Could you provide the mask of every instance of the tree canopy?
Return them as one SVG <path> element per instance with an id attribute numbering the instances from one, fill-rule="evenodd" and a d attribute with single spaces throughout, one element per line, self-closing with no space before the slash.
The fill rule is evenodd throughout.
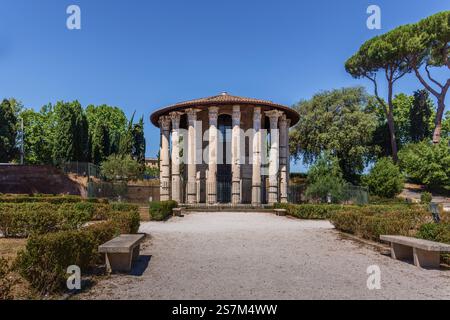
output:
<path id="1" fill-rule="evenodd" d="M 290 147 L 292 156 L 297 159 L 303 158 L 305 164 L 311 164 L 326 150 L 338 159 L 344 177 L 350 181 L 354 181 L 357 174 L 361 173 L 371 154 L 369 144 L 377 124 L 375 115 L 367 110 L 373 98 L 367 95 L 364 89 L 360 87 L 347 88 L 323 92 L 315 95 L 311 100 L 299 102 L 294 108 L 299 112 L 300 120 L 290 133 Z"/>
<path id="2" fill-rule="evenodd" d="M 17 134 L 18 130 L 18 116 L 17 118 L 18 106 L 15 100 L 4 99 L 0 105 L 0 162 L 8 162 L 12 160 L 16 157 L 19 152 L 16 143 Z"/>
<path id="3" fill-rule="evenodd" d="M 445 107 L 445 101 L 446 95 L 450 87 L 450 76 L 442 82 L 432 75 L 431 68 L 444 68 L 450 71 L 450 61 L 449 57 L 450 53 L 450 11 L 444 11 L 426 18 L 416 23 L 400 27 L 393 30 L 388 33 L 399 40 L 395 44 L 401 51 L 403 60 L 413 72 L 425 89 L 429 91 L 437 100 L 437 107 L 435 119 L 435 126 L 433 136 L 433 142 L 438 143 L 441 137 L 442 123 Z"/>
<path id="4" fill-rule="evenodd" d="M 367 78 L 374 84 L 374 94 L 386 117 L 390 135 L 390 141 L 393 161 L 397 161 L 397 144 L 394 120 L 394 106 L 393 102 L 394 92 L 394 85 L 398 80 L 411 71 L 411 67 L 405 62 L 404 57 L 401 47 L 397 46 L 400 35 L 397 33 L 388 33 L 375 37 L 365 42 L 360 48 L 345 64 L 346 71 L 356 78 Z M 378 89 L 380 85 L 378 77 L 380 73 L 385 78 L 387 85 L 387 103 L 380 95 Z"/>

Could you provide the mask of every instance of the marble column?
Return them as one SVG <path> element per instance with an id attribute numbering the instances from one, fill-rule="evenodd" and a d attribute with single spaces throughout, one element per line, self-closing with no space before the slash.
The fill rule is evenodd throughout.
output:
<path id="1" fill-rule="evenodd" d="M 208 150 L 209 152 L 207 184 L 206 188 L 207 196 L 207 204 L 213 204 L 217 203 L 217 165 L 218 143 L 218 114 L 219 108 L 212 105 L 209 109 L 209 146 Z"/>
<path id="2" fill-rule="evenodd" d="M 241 168 L 240 164 L 241 150 L 241 130 L 240 126 L 241 114 L 239 105 L 233 106 L 232 121 L 232 143 L 231 147 L 232 183 L 232 204 L 241 204 Z"/>
<path id="3" fill-rule="evenodd" d="M 280 153 L 279 157 L 280 161 L 280 203 L 287 203 L 288 197 L 288 176 L 287 178 L 288 172 L 288 167 L 287 169 L 288 161 L 288 152 L 287 147 L 288 149 L 287 125 L 288 127 L 286 115 L 285 114 L 281 116 L 279 123 L 280 145 Z"/>
<path id="4" fill-rule="evenodd" d="M 253 113 L 253 126 L 254 132 L 253 143 L 252 152 L 253 150 L 252 169 L 252 206 L 258 207 L 261 206 L 261 148 L 262 144 L 261 139 L 261 107 L 255 107 Z"/>
<path id="5" fill-rule="evenodd" d="M 159 119 L 160 131 L 161 131 L 160 154 L 160 201 L 166 201 L 170 199 L 170 163 L 169 146 L 170 128 L 170 124 L 171 120 L 169 116 L 161 116 Z"/>
<path id="6" fill-rule="evenodd" d="M 172 174 L 171 172 L 172 180 L 172 200 L 176 201 L 180 204 L 182 200 L 181 197 L 181 188 L 180 165 L 181 160 L 180 157 L 180 148 L 179 133 L 180 135 L 179 129 L 181 112 L 171 112 L 170 115 L 172 123 Z"/>
<path id="7" fill-rule="evenodd" d="M 187 181 L 187 204 L 193 204 L 197 203 L 197 184 L 196 180 L 197 162 L 197 136 L 196 132 L 197 120 L 197 113 L 201 110 L 191 108 L 186 110 L 188 121 L 188 147 L 187 170 L 188 174 Z"/>
<path id="8" fill-rule="evenodd" d="M 270 123 L 270 139 L 269 164 L 269 185 L 268 204 L 271 205 L 278 202 L 278 186 L 279 164 L 279 136 L 278 121 L 279 117 L 284 113 L 277 110 L 272 110 L 264 113 L 269 117 Z"/>

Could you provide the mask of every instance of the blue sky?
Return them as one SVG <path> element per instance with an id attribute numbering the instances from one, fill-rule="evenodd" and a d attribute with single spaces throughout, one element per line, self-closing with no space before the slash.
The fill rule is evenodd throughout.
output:
<path id="1" fill-rule="evenodd" d="M 437 12 L 450 9 L 450 1 L 438 0 L 377 0 L 373 1 L 355 0 L 336 1 L 230 0 L 225 1 L 205 0 L 174 0 L 155 1 L 133 0 L 70 0 L 0 0 L 0 97 L 14 97 L 22 101 L 25 106 L 37 109 L 49 102 L 78 99 L 84 106 L 103 103 L 121 107 L 129 117 L 136 109 L 136 115 L 145 117 L 146 123 L 147 156 L 154 156 L 158 151 L 159 131 L 149 123 L 149 115 L 155 110 L 166 105 L 185 100 L 213 95 L 226 91 L 231 94 L 266 99 L 287 105 L 291 105 L 320 91 L 354 85 L 366 85 L 370 93 L 372 88 L 368 82 L 351 78 L 344 70 L 344 61 L 353 54 L 365 40 L 399 25 L 414 22 Z M 366 26 L 366 8 L 373 3 L 380 6 L 382 14 L 382 30 L 369 30 Z M 71 3 L 81 7 L 81 30 L 67 30 L 66 25 L 66 9 Z M 410 93 L 422 87 L 412 75 L 399 81 L 396 92 Z M 293 171 L 303 168 L 298 164 L 293 166 Z"/>

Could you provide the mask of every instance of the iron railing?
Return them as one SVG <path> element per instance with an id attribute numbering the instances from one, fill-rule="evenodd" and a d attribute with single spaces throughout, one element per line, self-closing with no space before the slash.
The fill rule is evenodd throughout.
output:
<path id="1" fill-rule="evenodd" d="M 68 173 L 72 173 L 77 175 L 80 176 L 90 177 L 101 178 L 101 176 L 100 167 L 92 163 L 88 162 L 80 162 L 74 161 L 76 162 L 67 162 L 61 165 L 61 169 L 67 174 Z"/>

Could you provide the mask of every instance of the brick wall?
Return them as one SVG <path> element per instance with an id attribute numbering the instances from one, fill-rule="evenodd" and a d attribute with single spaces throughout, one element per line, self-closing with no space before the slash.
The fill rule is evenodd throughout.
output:
<path id="1" fill-rule="evenodd" d="M 0 165 L 0 193 L 25 194 L 39 193 L 46 194 L 66 194 L 86 196 L 86 191 L 84 187 L 71 179 L 57 168 L 50 166 L 28 165 Z"/>

